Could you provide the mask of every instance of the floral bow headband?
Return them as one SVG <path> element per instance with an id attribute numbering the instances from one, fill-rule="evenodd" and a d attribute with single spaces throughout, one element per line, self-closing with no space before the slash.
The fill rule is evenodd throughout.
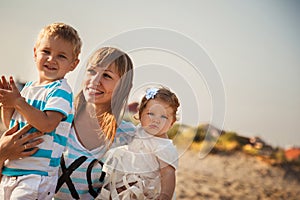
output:
<path id="1" fill-rule="evenodd" d="M 147 100 L 152 99 L 154 98 L 157 93 L 159 89 L 157 88 L 150 88 L 146 90 L 146 96 L 145 96 Z"/>

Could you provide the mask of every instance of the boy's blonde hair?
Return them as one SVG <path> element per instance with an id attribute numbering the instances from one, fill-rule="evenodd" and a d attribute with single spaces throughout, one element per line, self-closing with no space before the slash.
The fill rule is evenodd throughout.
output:
<path id="1" fill-rule="evenodd" d="M 74 28 L 67 24 L 58 22 L 59 23 L 53 23 L 46 26 L 41 30 L 38 36 L 37 40 L 35 44 L 35 48 L 37 48 L 40 44 L 41 40 L 44 38 L 48 38 L 52 37 L 55 38 L 59 38 L 71 43 L 73 46 L 73 54 L 75 59 L 77 59 L 81 51 L 82 43 L 77 31 Z"/>

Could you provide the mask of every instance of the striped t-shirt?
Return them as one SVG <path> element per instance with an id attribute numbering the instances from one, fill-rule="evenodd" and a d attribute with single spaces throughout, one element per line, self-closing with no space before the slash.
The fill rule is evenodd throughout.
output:
<path id="1" fill-rule="evenodd" d="M 73 195 L 70 188 L 64 181 L 62 185 L 59 185 L 59 189 L 55 196 L 55 200 L 76 199 L 83 199 L 87 200 L 96 198 L 92 196 L 91 188 L 89 190 L 87 179 L 90 178 L 92 185 L 92 191 L 98 192 L 101 187 L 103 183 L 100 179 L 102 171 L 102 165 L 101 161 L 107 151 L 107 147 L 103 145 L 95 149 L 91 150 L 86 149 L 79 141 L 75 132 L 74 126 L 73 128 L 72 126 L 66 149 L 64 153 L 65 168 L 68 169 L 73 165 L 79 162 L 78 167 L 68 176 L 74 187 Z M 122 121 L 117 129 L 115 138 L 111 148 L 124 145 L 129 143 L 133 139 L 136 128 L 131 122 Z M 88 173 L 89 169 L 90 167 L 90 173 Z M 92 162 L 96 160 L 98 162 Z M 85 130 L 88 131 L 93 131 L 91 130 Z"/>
<path id="2" fill-rule="evenodd" d="M 55 176 L 57 175 L 60 163 L 60 159 L 66 145 L 72 122 L 74 117 L 73 98 L 73 94 L 71 88 L 68 84 L 66 79 L 61 79 L 45 85 L 34 86 L 34 82 L 27 82 L 20 94 L 25 98 L 27 103 L 42 111 L 54 111 L 62 113 L 65 117 L 61 121 L 54 131 L 46 133 L 42 136 L 44 142 L 38 145 L 39 149 L 36 153 L 31 156 L 20 159 L 12 160 L 7 160 L 3 169 L 2 174 L 8 176 L 17 176 L 31 174 L 35 174 L 45 176 Z M 15 110 L 9 126 L 13 126 L 17 121 L 19 124 L 19 129 L 26 125 L 26 119 Z M 33 132 L 37 130 L 33 128 L 28 132 Z"/>

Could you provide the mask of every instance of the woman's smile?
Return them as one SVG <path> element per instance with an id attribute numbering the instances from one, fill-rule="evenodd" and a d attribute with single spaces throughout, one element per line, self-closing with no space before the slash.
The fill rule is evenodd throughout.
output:
<path id="1" fill-rule="evenodd" d="M 89 95 L 99 95 L 104 94 L 104 92 L 94 87 L 87 87 L 86 90 L 88 91 Z"/>

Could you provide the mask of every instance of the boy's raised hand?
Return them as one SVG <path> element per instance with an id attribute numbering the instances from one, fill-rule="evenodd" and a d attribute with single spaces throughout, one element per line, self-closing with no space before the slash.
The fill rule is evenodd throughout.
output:
<path id="1" fill-rule="evenodd" d="M 1 77 L 0 90 L 0 102 L 3 106 L 8 108 L 9 107 L 13 108 L 15 105 L 16 100 L 18 100 L 21 96 L 21 95 L 13 79 L 13 77 L 10 77 L 9 82 L 8 84 L 8 82 L 4 76 Z"/>
<path id="2" fill-rule="evenodd" d="M 0 89 L 4 89 L 11 90 L 10 86 L 8 82 L 5 77 L 6 76 L 1 76 L 0 85 Z"/>

